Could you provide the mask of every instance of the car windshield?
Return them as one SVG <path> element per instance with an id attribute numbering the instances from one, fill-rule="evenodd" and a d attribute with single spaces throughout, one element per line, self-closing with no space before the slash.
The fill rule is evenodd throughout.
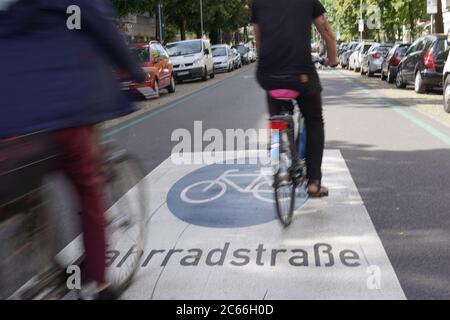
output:
<path id="1" fill-rule="evenodd" d="M 186 42 L 180 42 L 169 44 L 167 46 L 167 50 L 168 52 L 171 57 L 187 55 L 195 54 L 200 53 L 202 49 L 202 45 L 201 41 L 188 41 Z"/>
<path id="2" fill-rule="evenodd" d="M 241 55 L 245 55 L 247 52 L 247 48 L 244 46 L 240 46 L 236 47 L 236 48 Z"/>
<path id="3" fill-rule="evenodd" d="M 213 48 L 212 49 L 213 57 L 216 57 L 227 56 L 227 52 L 225 47 L 215 47 Z"/>
<path id="4" fill-rule="evenodd" d="M 137 57 L 137 59 L 141 62 L 148 62 L 150 59 L 149 48 L 147 47 L 143 48 L 130 48 L 131 51 L 133 55 Z"/>

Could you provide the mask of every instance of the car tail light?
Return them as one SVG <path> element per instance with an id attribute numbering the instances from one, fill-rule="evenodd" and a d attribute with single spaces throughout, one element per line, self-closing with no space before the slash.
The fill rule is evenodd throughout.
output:
<path id="1" fill-rule="evenodd" d="M 372 54 L 372 57 L 375 59 L 379 59 L 381 56 L 381 54 L 379 53 L 376 53 Z"/>
<path id="2" fill-rule="evenodd" d="M 431 69 L 435 69 L 436 67 L 435 60 L 432 53 L 430 51 L 426 51 L 425 55 L 424 56 L 424 64 L 426 68 Z"/>
<path id="3" fill-rule="evenodd" d="M 275 120 L 277 121 L 271 121 L 269 125 L 269 128 L 273 130 L 283 131 L 288 129 L 288 123 L 285 121 Z"/>
<path id="4" fill-rule="evenodd" d="M 392 57 L 391 61 L 391 65 L 393 66 L 397 66 L 399 65 L 401 60 L 398 54 L 396 54 Z"/>

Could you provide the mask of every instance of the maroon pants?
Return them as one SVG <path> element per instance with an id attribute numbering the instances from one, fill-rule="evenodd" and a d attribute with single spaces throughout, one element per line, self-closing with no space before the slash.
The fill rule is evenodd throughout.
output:
<path id="1" fill-rule="evenodd" d="M 105 219 L 104 215 L 105 211 L 103 182 L 100 173 L 100 161 L 97 138 L 95 130 L 93 126 L 86 126 L 61 130 L 54 132 L 55 138 L 59 146 L 63 153 L 63 170 L 75 187 L 77 192 L 81 208 L 81 212 L 83 239 L 85 250 L 85 259 L 83 267 L 83 274 L 85 278 L 91 281 L 95 281 L 101 284 L 105 282 L 106 245 L 105 234 Z"/>

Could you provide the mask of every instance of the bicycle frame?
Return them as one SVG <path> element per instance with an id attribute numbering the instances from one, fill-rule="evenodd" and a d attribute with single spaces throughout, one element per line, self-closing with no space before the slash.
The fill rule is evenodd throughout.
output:
<path id="1" fill-rule="evenodd" d="M 300 160 L 306 160 L 306 125 L 305 120 L 299 108 L 299 113 L 297 121 L 294 115 L 294 110 L 298 105 L 296 100 L 287 100 L 286 103 L 287 104 L 291 103 L 291 105 L 287 105 L 281 109 L 280 115 L 272 116 L 274 117 L 269 118 L 269 128 L 275 131 L 274 134 L 278 136 L 280 132 L 294 130 L 294 134 L 293 135 L 296 142 L 291 144 L 291 154 L 297 154 Z M 272 144 L 274 141 L 274 135 L 272 135 Z M 288 136 L 293 133 L 288 132 Z"/>

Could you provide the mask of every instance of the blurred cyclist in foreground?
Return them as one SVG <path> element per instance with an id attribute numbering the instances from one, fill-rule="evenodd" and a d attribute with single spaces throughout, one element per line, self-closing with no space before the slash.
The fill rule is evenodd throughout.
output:
<path id="1" fill-rule="evenodd" d="M 281 0 L 275 1 L 253 0 L 252 7 L 252 19 L 259 59 L 257 77 L 260 84 L 266 91 L 278 89 L 288 89 L 300 92 L 298 103 L 305 118 L 307 131 L 306 154 L 308 186 L 308 192 L 311 198 L 328 196 L 328 189 L 321 184 L 322 178 L 321 170 L 325 138 L 324 133 L 324 123 L 322 111 L 321 87 L 320 80 L 313 62 L 311 54 L 311 26 L 314 24 L 326 43 L 328 55 L 327 65 L 334 67 L 338 65 L 336 42 L 334 34 L 324 16 L 325 10 L 319 0 Z M 272 117 L 280 112 L 280 102 L 268 95 L 269 111 Z"/>
<path id="2" fill-rule="evenodd" d="M 103 194 L 100 172 L 100 163 L 94 126 L 99 123 L 131 113 L 134 109 L 121 92 L 118 83 L 112 73 L 113 66 L 128 71 L 134 79 L 140 82 L 145 81 L 145 75 L 130 53 L 114 24 L 112 8 L 103 0 L 0 0 L 0 148 L 2 139 L 46 131 L 55 139 L 63 156 L 63 169 L 75 187 L 80 201 L 83 237 L 85 248 L 85 259 L 83 267 L 83 276 L 88 287 L 92 287 L 90 298 L 101 299 L 113 299 L 114 295 L 105 279 L 106 248 Z M 67 21 L 70 16 L 67 12 L 68 6 L 77 5 L 81 10 L 81 29 L 68 30 Z"/>

